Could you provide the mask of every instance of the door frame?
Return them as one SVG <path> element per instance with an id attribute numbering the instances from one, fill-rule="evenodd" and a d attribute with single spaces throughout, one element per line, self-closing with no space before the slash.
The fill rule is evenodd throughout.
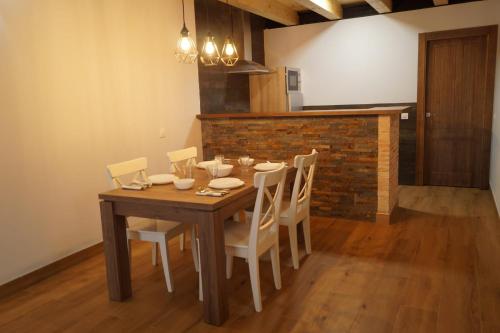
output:
<path id="1" fill-rule="evenodd" d="M 432 41 L 444 39 L 459 38 L 479 36 L 486 36 L 487 40 L 486 58 L 486 73 L 485 84 L 486 90 L 485 95 L 486 99 L 483 108 L 484 118 L 482 135 L 481 139 L 480 178 L 481 189 L 489 189 L 489 183 L 490 154 L 491 146 L 491 133 L 493 109 L 494 92 L 496 61 L 498 25 L 485 26 L 453 30 L 442 31 L 423 33 L 419 33 L 418 70 L 417 103 L 416 119 L 417 117 L 416 132 L 416 185 L 424 185 L 425 151 L 425 123 L 427 66 L 428 44 Z"/>

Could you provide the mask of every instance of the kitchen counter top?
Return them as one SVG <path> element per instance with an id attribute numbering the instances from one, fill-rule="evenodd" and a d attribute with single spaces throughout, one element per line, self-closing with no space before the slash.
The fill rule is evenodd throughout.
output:
<path id="1" fill-rule="evenodd" d="M 389 115 L 394 115 L 399 114 L 410 108 L 409 106 L 396 106 L 392 107 L 377 107 L 365 109 L 348 109 L 326 110 L 317 110 L 299 111 L 291 112 L 269 113 L 261 112 L 263 113 L 243 113 L 221 114 L 203 114 L 197 115 L 197 118 L 202 120 L 211 119 L 236 119 L 259 118 L 282 118 L 305 117 L 322 117 L 345 116 L 366 116 Z"/>

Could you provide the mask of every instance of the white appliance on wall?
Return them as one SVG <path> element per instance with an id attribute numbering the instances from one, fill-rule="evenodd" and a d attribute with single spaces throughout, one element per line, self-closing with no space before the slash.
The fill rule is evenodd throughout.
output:
<path id="1" fill-rule="evenodd" d="M 287 96 L 288 111 L 303 111 L 303 96 L 301 90 L 301 73 L 300 69 L 296 68 L 289 67 L 285 67 L 286 90 Z"/>

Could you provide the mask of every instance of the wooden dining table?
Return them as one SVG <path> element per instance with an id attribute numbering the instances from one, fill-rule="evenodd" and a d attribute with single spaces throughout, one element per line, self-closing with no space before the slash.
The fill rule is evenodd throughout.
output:
<path id="1" fill-rule="evenodd" d="M 236 165 L 230 177 L 236 177 L 246 182 L 242 187 L 230 190 L 229 194 L 222 197 L 199 196 L 195 193 L 200 186 L 206 187 L 210 180 L 207 171 L 193 168 L 193 176 L 195 183 L 192 189 L 186 190 L 177 190 L 173 184 L 161 185 L 156 185 L 141 191 L 117 189 L 99 194 L 104 247 L 106 261 L 107 279 L 109 298 L 114 301 L 124 301 L 132 296 L 130 267 L 127 247 L 126 224 L 126 218 L 130 216 L 173 221 L 189 224 L 198 224 L 200 244 L 200 258 L 202 275 L 204 318 L 207 323 L 215 325 L 222 325 L 228 317 L 229 313 L 228 308 L 226 276 L 225 272 L 224 221 L 245 208 L 252 207 L 255 201 L 257 190 L 253 185 L 253 177 L 255 172 L 252 167 L 243 168 Z M 288 164 L 288 178 L 295 169 Z"/>

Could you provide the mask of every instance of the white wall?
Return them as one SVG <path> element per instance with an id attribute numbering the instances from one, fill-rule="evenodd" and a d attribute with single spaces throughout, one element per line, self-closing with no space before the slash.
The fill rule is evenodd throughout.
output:
<path id="1" fill-rule="evenodd" d="M 199 110 L 199 99 L 197 66 L 176 64 L 173 53 L 181 25 L 180 1 L 150 0 L 45 0 L 0 0 L 0 168 L 2 188 L 0 192 L 0 284 L 8 281 L 100 241 L 101 232 L 97 193 L 110 188 L 104 172 L 107 164 L 146 155 L 150 161 L 150 173 L 167 172 L 166 151 L 194 144 L 201 146 L 199 123 L 194 119 Z M 193 1 L 187 3 L 187 19 L 191 33 L 195 33 Z M 159 139 L 159 128 L 166 128 L 167 139 Z"/>
<path id="2" fill-rule="evenodd" d="M 495 24 L 500 24 L 500 0 L 486 0 L 476 2 L 398 13 L 300 26 L 269 30 L 265 30 L 266 65 L 271 66 L 288 66 L 302 68 L 304 105 L 361 104 L 382 103 L 416 102 L 417 91 L 418 33 Z M 494 128 L 493 133 L 490 183 L 500 211 L 500 42 L 497 58 L 497 67 Z"/>

